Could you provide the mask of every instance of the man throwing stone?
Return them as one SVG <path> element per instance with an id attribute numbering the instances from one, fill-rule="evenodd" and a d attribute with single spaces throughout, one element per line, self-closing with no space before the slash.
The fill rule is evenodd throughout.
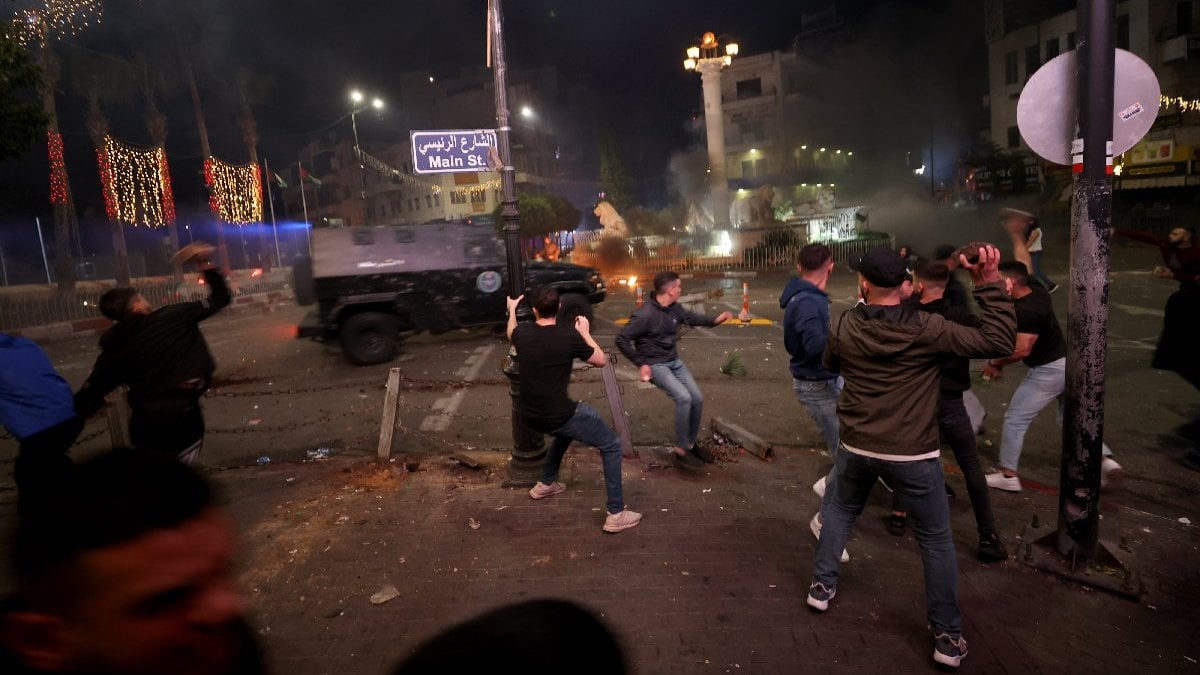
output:
<path id="1" fill-rule="evenodd" d="M 625 508 L 622 491 L 622 453 L 618 436 L 603 422 L 596 411 L 585 403 L 572 401 L 567 395 L 573 361 L 578 358 L 598 367 L 606 365 L 607 357 L 591 336 L 588 320 L 582 316 L 577 317 L 573 326 L 561 326 L 556 323 L 559 301 L 558 292 L 551 287 L 543 286 L 533 291 L 531 305 L 535 322 L 517 323 L 516 308 L 524 296 L 507 299 L 508 315 L 507 334 L 515 349 L 521 366 L 520 391 L 521 412 L 527 424 L 535 430 L 554 437 L 546 456 L 542 478 L 529 492 L 531 498 L 538 500 L 561 493 L 567 488 L 557 478 L 564 454 L 573 440 L 594 446 L 600 450 L 606 489 L 606 518 L 602 530 L 613 533 L 636 527 L 643 516 Z"/>

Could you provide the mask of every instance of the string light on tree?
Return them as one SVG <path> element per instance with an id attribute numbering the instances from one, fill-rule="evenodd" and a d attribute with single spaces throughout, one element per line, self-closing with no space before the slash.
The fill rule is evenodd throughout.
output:
<path id="1" fill-rule="evenodd" d="M 262 178 L 258 166 L 254 164 L 239 166 L 230 165 L 214 157 L 210 157 L 204 161 L 205 182 L 210 191 L 209 201 L 212 212 L 227 223 L 244 224 L 262 222 Z"/>
<path id="2" fill-rule="evenodd" d="M 43 0 L 40 7 L 20 10 L 13 14 L 11 21 L 15 29 L 16 38 L 22 45 L 43 44 L 50 38 L 59 39 L 75 36 L 92 25 L 100 23 L 103 15 L 103 0 Z"/>
<path id="3" fill-rule="evenodd" d="M 105 136 L 105 148 L 98 152 L 98 162 L 107 211 L 110 219 L 137 226 L 159 227 L 174 220 L 175 212 L 166 155 L 162 148 L 138 148 L 121 142 L 110 136 Z"/>
<path id="4" fill-rule="evenodd" d="M 1173 106 L 1177 107 L 1180 112 L 1187 112 L 1200 111 L 1200 99 L 1187 99 L 1183 97 L 1176 97 L 1161 95 L 1161 103 L 1163 107 Z"/>
<path id="5" fill-rule="evenodd" d="M 47 129 L 47 139 L 49 166 L 49 187 L 51 204 L 67 204 L 67 187 L 62 138 L 60 134 L 53 130 Z"/>

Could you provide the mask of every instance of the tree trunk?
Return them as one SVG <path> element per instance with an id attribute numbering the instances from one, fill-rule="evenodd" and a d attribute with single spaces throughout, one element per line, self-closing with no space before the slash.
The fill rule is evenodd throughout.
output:
<path id="1" fill-rule="evenodd" d="M 109 221 L 114 249 L 114 260 L 115 264 L 114 277 L 118 286 L 129 286 L 131 278 L 127 248 L 122 223 L 109 215 Z M 93 144 L 100 153 L 105 151 L 105 139 L 108 133 L 108 123 L 97 97 L 93 95 L 90 100 L 86 118 L 86 125 Z M 102 190 L 107 191 L 110 187 L 102 184 Z M 106 203 L 113 196 L 106 194 Z"/>
<path id="2" fill-rule="evenodd" d="M 207 129 L 199 92 L 194 73 L 194 69 L 189 55 L 184 52 L 181 56 L 192 102 L 201 145 L 201 153 L 204 160 L 208 161 L 212 156 Z M 214 214 L 214 224 L 217 237 L 217 248 L 221 268 L 228 272 L 231 268 L 223 224 L 218 214 Z"/>
<path id="3" fill-rule="evenodd" d="M 261 181 L 264 184 L 268 177 L 263 175 L 256 148 L 258 137 L 256 123 L 245 97 L 243 97 L 244 112 L 241 122 L 243 139 L 247 146 L 250 162 L 259 173 Z M 270 252 L 270 244 L 266 228 L 261 221 L 258 228 L 258 246 L 259 264 L 265 274 L 271 271 L 272 263 Z"/>
<path id="4" fill-rule="evenodd" d="M 152 145 L 162 147 L 165 154 L 165 143 L 167 132 L 167 118 L 157 108 L 151 99 L 145 118 L 147 129 L 150 136 Z M 182 283 L 183 278 L 181 265 L 173 260 L 174 253 L 179 250 L 180 246 L 177 225 L 174 220 L 170 220 L 166 223 L 170 244 L 170 253 L 173 282 L 178 285 Z"/>
<path id="5" fill-rule="evenodd" d="M 74 291 L 76 280 L 76 268 L 71 248 L 71 232 L 78 227 L 71 189 L 64 161 L 59 178 L 65 193 L 60 204 L 52 200 L 55 243 L 55 271 L 59 291 Z M 58 60 L 49 46 L 45 45 L 41 49 L 39 63 L 44 76 L 41 93 L 43 109 L 49 118 L 47 129 L 48 143 L 52 134 L 60 139 L 55 95 L 60 73 Z M 50 166 L 51 172 L 55 171 L 55 166 Z"/>

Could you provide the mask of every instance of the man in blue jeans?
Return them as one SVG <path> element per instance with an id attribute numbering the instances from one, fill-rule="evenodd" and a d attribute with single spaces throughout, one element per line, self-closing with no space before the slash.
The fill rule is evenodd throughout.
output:
<path id="1" fill-rule="evenodd" d="M 937 416 L 943 355 L 949 353 L 981 359 L 1011 352 L 1015 341 L 1015 315 L 998 270 L 999 252 L 993 245 L 982 245 L 977 264 L 960 255 L 960 263 L 973 274 L 982 325 L 976 328 L 956 324 L 937 314 L 919 311 L 903 302 L 902 284 L 908 276 L 904 263 L 894 251 L 883 247 L 867 252 L 850 267 L 858 272 L 858 281 L 865 303 L 844 312 L 833 321 L 823 358 L 824 367 L 841 372 L 846 382 L 837 406 L 841 441 L 834 472 L 836 487 L 826 509 L 806 604 L 818 611 L 826 611 L 838 588 L 839 556 L 875 482 L 881 477 L 907 505 L 923 561 L 929 623 L 933 634 L 935 662 L 956 668 L 968 653 L 957 601 L 957 568 L 941 465 Z"/>
<path id="2" fill-rule="evenodd" d="M 842 387 L 842 380 L 838 373 L 823 367 L 822 359 L 829 331 L 830 301 L 825 289 L 835 265 L 829 246 L 817 243 L 802 247 L 797 259 L 798 276 L 790 278 L 778 301 L 784 310 L 784 344 L 790 356 L 789 369 L 792 375 L 795 396 L 813 419 L 825 443 L 831 459 L 836 459 L 839 442 L 839 432 L 836 406 Z M 822 477 L 814 487 L 822 497 L 822 511 L 831 497 L 829 486 L 836 485 L 836 481 Z M 810 529 L 819 540 L 823 519 L 819 510 L 810 521 Z M 843 551 L 841 561 L 848 562 L 849 554 Z"/>
<path id="3" fill-rule="evenodd" d="M 563 456 L 573 440 L 597 447 L 601 454 L 606 490 L 606 519 L 602 530 L 613 533 L 636 527 L 643 515 L 625 509 L 622 491 L 622 453 L 618 436 L 602 421 L 596 411 L 584 403 L 573 401 L 567 396 L 573 362 L 577 358 L 595 366 L 604 366 L 608 358 L 591 337 L 588 319 L 578 316 L 573 325 L 558 325 L 556 319 L 560 304 L 557 290 L 544 285 L 533 292 L 530 304 L 536 321 L 517 324 L 516 309 L 523 296 L 507 299 L 508 315 L 507 334 L 515 349 L 521 366 L 520 391 L 521 411 L 530 428 L 554 437 L 545 460 L 542 478 L 529 492 L 531 498 L 538 500 L 562 493 L 567 488 L 557 479 Z"/>
<path id="4" fill-rule="evenodd" d="M 678 304 L 682 289 L 680 277 L 673 271 L 662 271 L 654 277 L 654 293 L 642 307 L 636 310 L 616 339 L 616 344 L 622 353 L 639 368 L 641 380 L 651 382 L 669 395 L 675 406 L 674 426 L 675 438 L 674 454 L 676 463 L 684 468 L 695 469 L 712 460 L 712 454 L 696 445 L 703 411 L 703 395 L 687 367 L 679 358 L 677 350 L 678 332 L 681 325 L 696 326 L 715 326 L 734 318 L 729 310 L 715 317 L 707 317 L 687 310 Z"/>

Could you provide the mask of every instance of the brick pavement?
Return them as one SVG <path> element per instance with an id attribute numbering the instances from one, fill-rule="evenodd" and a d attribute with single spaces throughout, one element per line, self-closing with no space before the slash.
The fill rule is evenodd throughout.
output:
<path id="1" fill-rule="evenodd" d="M 645 471 L 637 460 L 625 463 L 626 502 L 647 515 L 638 528 L 616 535 L 601 533 L 603 488 L 597 455 L 572 450 L 563 469 L 569 492 L 535 503 L 521 490 L 501 488 L 503 454 L 477 453 L 489 470 L 473 473 L 442 457 L 424 457 L 421 472 L 406 473 L 352 458 L 231 470 L 214 474 L 242 528 L 247 547 L 243 575 L 250 603 L 277 673 L 383 673 L 424 639 L 448 626 L 501 604 L 536 597 L 567 598 L 593 607 L 615 628 L 637 673 L 915 672 L 932 668 L 919 554 L 912 537 L 894 538 L 883 527 L 886 502 L 880 489 L 857 527 L 837 596 L 826 615 L 812 614 L 803 603 L 815 545 L 806 523 L 819 502 L 809 486 L 828 464 L 814 451 L 783 448 L 772 464 L 748 456 L 714 466 L 703 476 L 686 476 L 672 469 Z M 1071 584 L 1013 561 L 989 565 L 974 561 L 974 527 L 961 478 L 951 473 L 947 479 L 963 496 L 951 508 L 959 559 L 960 597 L 971 652 L 963 667 L 975 672 L 1197 672 L 1200 580 L 1195 571 L 1199 538 L 1193 527 L 1115 505 L 1105 511 L 1104 537 L 1124 538 L 1141 558 L 1146 592 L 1140 604 Z M 1035 512 L 1052 526 L 1057 501 L 1052 495 L 1029 492 L 994 495 L 999 522 L 1010 546 Z M 367 598 L 390 582 L 401 596 L 380 606 Z"/>

